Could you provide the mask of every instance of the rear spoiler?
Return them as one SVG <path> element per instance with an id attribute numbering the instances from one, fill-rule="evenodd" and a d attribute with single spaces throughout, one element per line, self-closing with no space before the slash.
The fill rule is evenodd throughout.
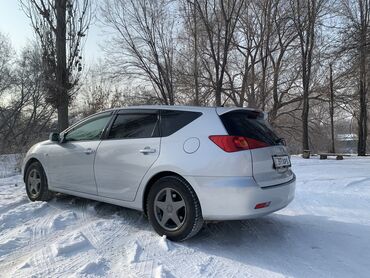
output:
<path id="1" fill-rule="evenodd" d="M 229 107 L 216 107 L 216 111 L 219 116 L 230 112 L 239 111 L 247 111 L 254 112 L 260 114 L 257 116 L 263 118 L 263 120 L 267 121 L 268 119 L 268 113 L 258 109 L 250 108 Z"/>

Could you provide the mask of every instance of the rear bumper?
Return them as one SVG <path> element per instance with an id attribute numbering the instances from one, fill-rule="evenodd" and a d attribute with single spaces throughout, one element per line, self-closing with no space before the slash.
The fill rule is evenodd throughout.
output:
<path id="1" fill-rule="evenodd" d="M 293 200 L 295 193 L 295 176 L 289 182 L 271 187 L 263 188 L 257 185 L 253 177 L 210 177 L 186 176 L 185 178 L 190 182 L 198 196 L 201 206 L 204 220 L 237 220 L 255 218 L 269 214 L 285 207 Z M 267 208 L 255 209 L 256 204 L 265 202 L 271 202 Z"/>

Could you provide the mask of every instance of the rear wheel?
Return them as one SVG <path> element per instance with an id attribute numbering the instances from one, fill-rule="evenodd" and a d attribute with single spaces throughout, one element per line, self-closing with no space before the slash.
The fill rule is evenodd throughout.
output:
<path id="1" fill-rule="evenodd" d="M 42 165 L 38 162 L 32 162 L 27 169 L 25 177 L 26 191 L 28 196 L 31 201 L 47 201 L 53 198 L 54 193 L 48 189 L 47 179 L 44 171 Z"/>
<path id="2" fill-rule="evenodd" d="M 169 240 L 176 241 L 180 241 L 188 239 L 198 233 L 203 224 L 203 220 L 199 201 L 194 191 L 188 183 L 182 178 L 175 176 L 167 176 L 159 179 L 152 187 L 148 195 L 147 204 L 147 212 L 149 220 L 156 232 L 160 235 L 166 235 Z"/>

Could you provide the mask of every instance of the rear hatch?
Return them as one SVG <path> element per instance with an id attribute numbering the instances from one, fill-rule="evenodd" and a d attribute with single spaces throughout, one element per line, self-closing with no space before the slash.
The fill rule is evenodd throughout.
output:
<path id="1" fill-rule="evenodd" d="M 253 176 L 259 186 L 266 187 L 282 184 L 291 180 L 294 176 L 290 168 L 290 158 L 286 148 L 282 139 L 275 134 L 265 119 L 263 112 L 252 110 L 241 109 L 239 110 L 232 110 L 220 115 L 220 118 L 224 125 L 229 135 L 234 136 L 239 136 L 244 137 L 249 146 L 249 149 L 251 153 L 253 165 Z"/>

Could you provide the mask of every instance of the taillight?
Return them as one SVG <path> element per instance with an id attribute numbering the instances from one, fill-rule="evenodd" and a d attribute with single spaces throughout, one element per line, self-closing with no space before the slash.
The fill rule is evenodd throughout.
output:
<path id="1" fill-rule="evenodd" d="M 254 139 L 253 139 L 241 136 L 218 135 L 213 135 L 208 138 L 212 141 L 219 147 L 226 152 L 234 152 L 259 148 L 267 147 L 269 145 L 265 143 Z"/>

